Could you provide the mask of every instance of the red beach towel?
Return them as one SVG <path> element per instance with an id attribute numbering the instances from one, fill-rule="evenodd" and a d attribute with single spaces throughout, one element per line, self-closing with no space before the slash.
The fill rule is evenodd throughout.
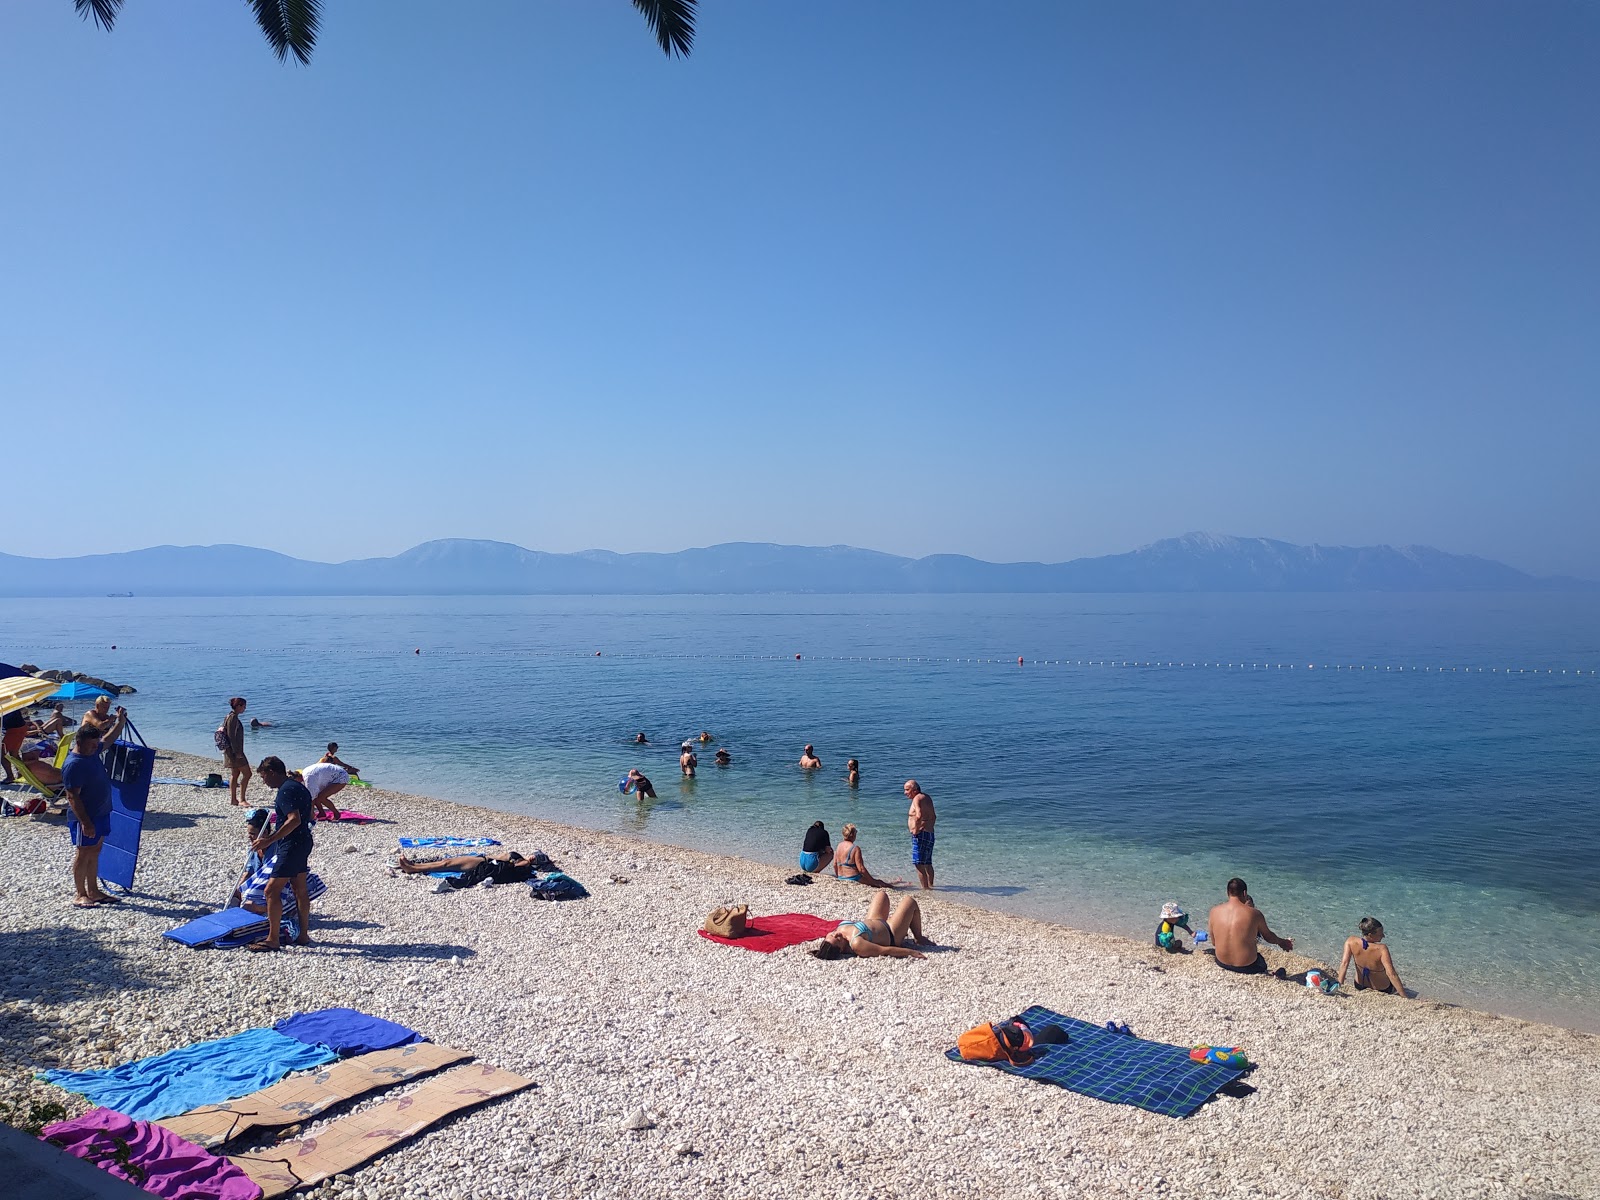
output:
<path id="1" fill-rule="evenodd" d="M 817 939 L 837 928 L 839 922 L 801 913 L 789 913 L 750 918 L 747 922 L 745 937 L 729 938 L 712 935 L 702 930 L 698 931 L 701 937 L 723 944 L 753 950 L 760 953 L 770 953 L 786 947 Z"/>

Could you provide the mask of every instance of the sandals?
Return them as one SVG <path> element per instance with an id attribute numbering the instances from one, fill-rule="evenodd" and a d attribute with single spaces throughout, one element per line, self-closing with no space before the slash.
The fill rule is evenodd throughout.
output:
<path id="1" fill-rule="evenodd" d="M 273 944 L 263 941 L 246 944 L 244 950 L 252 952 L 280 952 L 283 948 L 281 944 Z"/>

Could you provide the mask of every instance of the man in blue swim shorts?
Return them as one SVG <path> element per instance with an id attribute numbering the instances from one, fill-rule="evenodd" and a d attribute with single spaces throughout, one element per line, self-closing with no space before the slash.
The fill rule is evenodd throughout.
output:
<path id="1" fill-rule="evenodd" d="M 933 890 L 935 874 L 933 860 L 936 815 L 932 799 L 923 791 L 915 779 L 905 781 L 903 791 L 910 802 L 908 825 L 911 836 L 911 860 L 924 890 Z"/>
<path id="2" fill-rule="evenodd" d="M 77 823 L 73 836 L 74 851 L 72 865 L 75 893 L 74 906 L 84 908 L 119 902 L 101 892 L 98 885 L 98 861 L 110 823 L 112 783 L 99 754 L 101 746 L 101 732 L 95 724 L 85 721 L 78 730 L 73 750 L 63 766 L 62 781 L 72 814 Z"/>

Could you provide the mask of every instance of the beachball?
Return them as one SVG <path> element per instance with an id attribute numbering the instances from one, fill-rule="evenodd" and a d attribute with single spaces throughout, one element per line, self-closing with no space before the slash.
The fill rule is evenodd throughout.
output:
<path id="1" fill-rule="evenodd" d="M 619 791 L 625 795 L 631 792 L 633 785 L 629 777 L 624 776 L 619 783 Z"/>

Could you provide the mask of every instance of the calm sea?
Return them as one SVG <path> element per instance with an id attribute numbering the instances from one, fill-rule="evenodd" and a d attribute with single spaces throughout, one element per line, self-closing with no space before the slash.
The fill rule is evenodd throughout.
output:
<path id="1" fill-rule="evenodd" d="M 206 754 L 230 694 L 276 727 L 253 735 L 250 752 L 308 764 L 328 739 L 380 784 L 673 843 L 739 853 L 789 869 L 807 824 L 857 822 L 870 869 L 909 876 L 901 782 L 915 775 L 939 806 L 939 886 L 970 902 L 1143 937 L 1168 898 L 1203 914 L 1230 875 L 1243 874 L 1274 928 L 1332 964 L 1361 915 L 1383 919 L 1404 978 L 1429 995 L 1600 1031 L 1600 878 L 1590 846 L 1600 773 L 1600 596 L 1556 595 L 512 597 L 0 600 L 0 659 L 79 669 L 139 687 L 129 709 L 151 743 Z M 679 780 L 676 745 L 705 728 L 733 753 L 733 764 Z M 654 779 L 660 800 L 648 805 L 618 793 L 617 779 L 635 764 Z M 794 766 L 804 742 L 814 742 L 826 768 L 810 775 Z M 862 761 L 861 789 L 845 787 L 845 758 Z"/>

